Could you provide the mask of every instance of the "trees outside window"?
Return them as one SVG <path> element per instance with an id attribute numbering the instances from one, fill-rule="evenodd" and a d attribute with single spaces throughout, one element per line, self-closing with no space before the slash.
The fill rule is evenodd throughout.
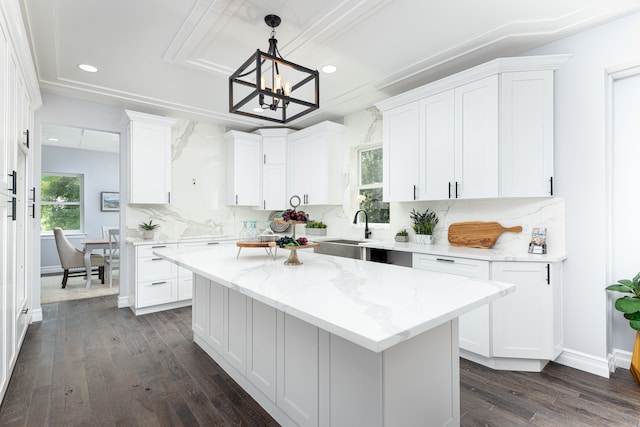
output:
<path id="1" fill-rule="evenodd" d="M 359 193 L 358 200 L 360 209 L 364 209 L 368 215 L 370 223 L 377 223 L 388 224 L 390 220 L 389 202 L 382 202 L 383 194 L 382 186 L 383 178 L 383 154 L 382 147 L 377 146 L 359 150 L 358 154 L 359 176 Z"/>
<path id="2" fill-rule="evenodd" d="M 54 227 L 59 227 L 66 231 L 82 231 L 82 212 L 83 176 L 78 174 L 65 174 L 43 173 L 41 181 L 41 231 L 45 232 L 52 231 Z"/>

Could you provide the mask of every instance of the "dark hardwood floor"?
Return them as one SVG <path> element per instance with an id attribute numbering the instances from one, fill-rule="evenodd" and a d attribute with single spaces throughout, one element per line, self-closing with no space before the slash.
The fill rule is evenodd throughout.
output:
<path id="1" fill-rule="evenodd" d="M 191 308 L 185 308 L 137 317 L 128 309 L 117 309 L 114 296 L 43 305 L 44 321 L 30 326 L 5 398 L 0 409 L 0 426 L 277 426 L 275 422 L 191 340 Z M 619 369 L 609 380 L 552 363 L 541 373 L 519 373 L 494 371 L 461 359 L 461 421 L 463 426 L 640 426 L 640 387 L 634 383 L 628 371 Z"/>

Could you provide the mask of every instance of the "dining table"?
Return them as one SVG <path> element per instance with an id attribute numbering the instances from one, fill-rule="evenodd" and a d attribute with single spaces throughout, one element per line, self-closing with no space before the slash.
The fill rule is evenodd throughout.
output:
<path id="1" fill-rule="evenodd" d="M 81 240 L 84 250 L 84 265 L 86 269 L 87 275 L 87 279 L 85 287 L 90 289 L 92 277 L 91 272 L 91 264 L 90 257 L 93 250 L 100 249 L 109 249 L 109 240 L 102 238 L 97 238 L 93 239 L 87 239 Z"/>

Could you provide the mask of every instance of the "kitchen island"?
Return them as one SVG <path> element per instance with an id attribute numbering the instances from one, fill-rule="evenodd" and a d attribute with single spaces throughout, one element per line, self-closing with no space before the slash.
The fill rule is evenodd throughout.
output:
<path id="1" fill-rule="evenodd" d="M 430 272 L 300 251 L 299 256 L 304 265 L 284 266 L 285 254 L 279 253 L 276 260 L 259 251 L 245 251 L 237 259 L 235 247 L 231 245 L 204 249 L 155 253 L 194 273 L 193 311 L 193 339 L 237 382 L 282 425 L 325 426 L 392 426 L 459 425 L 458 316 L 514 291 L 515 285 Z"/>

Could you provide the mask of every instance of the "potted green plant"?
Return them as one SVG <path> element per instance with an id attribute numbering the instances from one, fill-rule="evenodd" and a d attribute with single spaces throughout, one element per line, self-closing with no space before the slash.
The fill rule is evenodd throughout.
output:
<path id="1" fill-rule="evenodd" d="M 617 298 L 615 302 L 615 307 L 618 311 L 622 312 L 624 316 L 629 322 L 630 327 L 636 331 L 636 336 L 632 356 L 630 370 L 633 377 L 636 383 L 640 384 L 640 272 L 632 279 L 619 279 L 617 284 L 610 285 L 605 289 L 607 290 L 630 294 Z"/>
<path id="2" fill-rule="evenodd" d="M 425 244 L 433 244 L 433 231 L 439 220 L 435 212 L 428 209 L 423 212 L 417 211 L 413 208 L 410 214 L 410 218 L 413 222 L 412 227 L 416 234 L 416 243 Z"/>
<path id="3" fill-rule="evenodd" d="M 313 235 L 326 236 L 327 232 L 327 225 L 325 224 L 321 221 L 310 221 L 305 227 L 305 234 L 309 235 Z"/>
<path id="4" fill-rule="evenodd" d="M 154 235 L 154 230 L 161 226 L 158 224 L 153 224 L 152 220 L 147 221 L 149 222 L 144 222 L 140 224 L 140 228 L 144 229 L 143 230 L 143 239 L 148 240 L 153 239 Z"/>
<path id="5" fill-rule="evenodd" d="M 395 237 L 395 241 L 398 242 L 408 242 L 409 239 L 407 230 L 405 229 L 403 229 L 396 233 Z"/>

